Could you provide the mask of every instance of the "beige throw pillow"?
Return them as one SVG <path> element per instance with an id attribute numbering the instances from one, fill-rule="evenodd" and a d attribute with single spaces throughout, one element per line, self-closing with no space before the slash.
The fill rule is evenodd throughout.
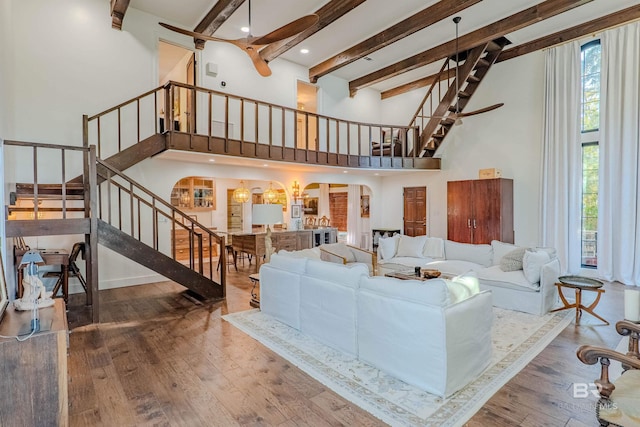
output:
<path id="1" fill-rule="evenodd" d="M 500 261 L 500 266 L 501 270 L 507 272 L 512 271 L 523 270 L 523 258 L 527 248 L 518 248 L 504 255 Z"/>

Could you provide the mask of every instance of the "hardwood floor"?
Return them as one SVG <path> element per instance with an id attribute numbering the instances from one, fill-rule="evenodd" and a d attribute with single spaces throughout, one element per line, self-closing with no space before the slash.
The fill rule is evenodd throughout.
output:
<path id="1" fill-rule="evenodd" d="M 255 268 L 247 264 L 228 274 L 227 301 L 200 303 L 184 296 L 184 288 L 172 282 L 167 282 L 100 291 L 101 324 L 82 326 L 86 317 L 83 294 L 72 295 L 69 303 L 70 343 L 68 364 L 69 378 L 70 426 L 128 426 L 155 425 L 178 426 L 232 426 L 237 425 L 320 426 L 331 425 L 366 426 L 383 425 L 379 420 L 339 396 L 245 334 L 221 319 L 221 315 L 249 309 L 251 283 L 248 276 Z M 611 322 L 610 326 L 599 325 L 585 313 L 582 318 L 590 324 L 580 326 L 570 325 L 522 371 L 497 392 L 469 422 L 467 426 L 597 426 L 593 409 L 596 398 L 574 399 L 572 393 L 573 382 L 592 382 L 599 374 L 599 367 L 580 364 L 574 353 L 578 346 L 586 343 L 614 348 L 620 340 L 613 326 L 623 315 L 623 285 L 606 284 L 606 291 L 596 311 Z"/>

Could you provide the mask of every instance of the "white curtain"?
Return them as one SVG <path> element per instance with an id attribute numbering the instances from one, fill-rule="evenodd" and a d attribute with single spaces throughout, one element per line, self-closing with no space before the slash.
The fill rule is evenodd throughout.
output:
<path id="1" fill-rule="evenodd" d="M 556 248 L 563 272 L 577 273 L 580 267 L 581 189 L 580 104 L 580 44 L 576 41 L 547 50 L 545 81 L 544 130 L 541 194 L 541 244 Z"/>
<path id="2" fill-rule="evenodd" d="M 360 206 L 360 185 L 350 184 L 348 186 L 347 220 L 347 244 L 353 245 L 359 247 L 360 243 L 361 229 Z"/>
<path id="3" fill-rule="evenodd" d="M 640 158 L 640 23 L 634 23 L 603 33 L 601 40 L 602 51 L 601 70 L 600 136 L 599 150 L 600 154 L 598 220 L 598 275 L 608 281 L 616 280 L 628 285 L 640 286 L 640 176 L 639 172 Z"/>
<path id="4" fill-rule="evenodd" d="M 318 213 L 317 217 L 320 218 L 324 217 L 331 218 L 330 212 L 329 191 L 329 184 L 323 183 L 319 183 Z"/>

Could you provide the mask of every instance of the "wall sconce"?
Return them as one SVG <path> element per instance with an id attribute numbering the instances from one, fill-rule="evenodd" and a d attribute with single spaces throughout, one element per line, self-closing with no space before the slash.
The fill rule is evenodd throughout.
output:
<path id="1" fill-rule="evenodd" d="M 295 179 L 292 185 L 292 197 L 295 204 L 300 198 L 300 189 L 299 184 Z"/>

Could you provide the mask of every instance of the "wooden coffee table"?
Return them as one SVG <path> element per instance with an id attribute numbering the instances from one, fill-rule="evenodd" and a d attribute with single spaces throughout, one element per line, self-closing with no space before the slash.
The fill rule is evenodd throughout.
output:
<path id="1" fill-rule="evenodd" d="M 432 280 L 429 278 L 425 278 L 421 276 L 417 276 L 413 273 L 391 272 L 384 275 L 386 277 L 390 277 L 399 279 L 404 280 L 414 280 L 423 281 Z"/>
<path id="2" fill-rule="evenodd" d="M 559 282 L 555 283 L 558 289 L 559 296 L 564 306 L 550 311 L 553 312 L 559 311 L 572 308 L 576 308 L 576 324 L 578 324 L 582 314 L 582 309 L 607 324 L 606 325 L 610 323 L 593 311 L 599 302 L 601 295 L 606 291 L 602 288 L 604 283 L 598 280 L 579 276 L 563 276 L 558 278 Z M 595 300 L 587 307 L 582 304 L 582 290 L 594 291 L 597 292 Z M 575 303 L 569 303 L 563 293 L 562 288 L 575 289 Z"/>

